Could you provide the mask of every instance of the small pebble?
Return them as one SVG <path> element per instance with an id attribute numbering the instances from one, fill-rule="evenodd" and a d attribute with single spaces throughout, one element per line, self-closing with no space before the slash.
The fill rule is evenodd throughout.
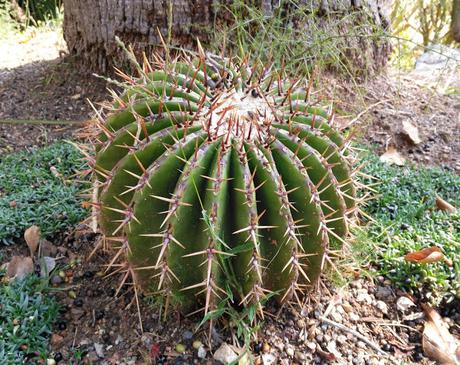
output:
<path id="1" fill-rule="evenodd" d="M 184 345 L 180 343 L 176 345 L 175 348 L 176 352 L 181 353 L 183 353 L 187 350 L 186 349 L 185 345 Z"/>
<path id="2" fill-rule="evenodd" d="M 202 359 L 206 358 L 207 352 L 204 347 L 205 346 L 200 346 L 197 351 L 197 356 L 201 359 Z"/>
<path id="3" fill-rule="evenodd" d="M 185 340 L 191 340 L 193 337 L 193 333 L 190 331 L 187 330 L 183 332 L 182 337 Z"/>
<path id="4" fill-rule="evenodd" d="M 62 279 L 59 275 L 53 275 L 50 280 L 51 284 L 53 285 L 57 285 L 61 284 L 63 280 Z"/>
<path id="5" fill-rule="evenodd" d="M 63 360 L 63 354 L 62 356 L 61 352 L 57 352 L 53 355 L 55 356 L 53 357 L 56 362 L 59 362 Z"/>
<path id="6" fill-rule="evenodd" d="M 198 350 L 201 346 L 202 348 L 202 344 L 201 341 L 197 340 L 193 342 L 192 347 L 196 350 Z"/>

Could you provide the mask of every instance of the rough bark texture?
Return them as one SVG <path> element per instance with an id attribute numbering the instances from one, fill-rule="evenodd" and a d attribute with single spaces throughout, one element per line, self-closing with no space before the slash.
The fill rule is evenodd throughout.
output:
<path id="1" fill-rule="evenodd" d="M 453 3 L 452 13 L 451 28 L 451 33 L 452 37 L 456 42 L 460 42 L 460 0 L 454 0 Z"/>
<path id="2" fill-rule="evenodd" d="M 118 65 L 124 61 L 114 36 L 119 36 L 126 44 L 133 44 L 135 50 L 150 52 L 160 44 L 158 29 L 165 38 L 171 33 L 171 44 L 184 47 L 193 47 L 197 37 L 204 43 L 210 40 L 215 24 L 230 23 L 232 16 L 222 9 L 232 1 L 230 0 L 75 0 L 64 0 L 64 36 L 71 54 L 81 56 L 86 64 L 93 69 L 104 72 L 114 65 Z M 389 25 L 389 16 L 386 8 L 389 0 L 304 0 L 298 2 L 311 6 L 312 11 L 316 12 L 320 22 L 330 22 L 336 17 L 342 17 L 352 12 L 363 11 L 363 28 L 369 36 L 377 29 L 387 29 Z M 378 68 L 385 64 L 390 51 L 389 41 L 381 39 L 377 41 L 365 38 L 350 40 L 350 48 L 356 50 L 351 52 L 359 67 L 369 67 L 369 64 L 361 65 L 363 60 L 372 60 L 370 68 Z M 254 2 L 269 15 L 279 4 L 280 0 L 260 0 Z M 375 30 L 369 23 L 370 18 L 374 24 Z"/>

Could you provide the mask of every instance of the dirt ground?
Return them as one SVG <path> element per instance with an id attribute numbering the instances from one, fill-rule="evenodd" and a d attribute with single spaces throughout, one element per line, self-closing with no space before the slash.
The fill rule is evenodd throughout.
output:
<path id="1" fill-rule="evenodd" d="M 108 260 L 107 253 L 100 249 L 89 261 L 88 258 L 98 237 L 80 225 L 74 232 L 47 248 L 56 258 L 61 268 L 51 278 L 51 283 L 56 290 L 54 295 L 62 307 L 51 338 L 51 356 L 58 356 L 68 364 L 138 365 L 143 364 L 223 364 L 213 358 L 213 353 L 224 343 L 242 345 L 233 336 L 228 323 L 217 325 L 209 336 L 209 326 L 197 327 L 201 317 L 184 317 L 173 311 L 168 313 L 166 321 L 160 308 L 140 297 L 140 308 L 143 330 L 141 330 L 133 288 L 128 278 L 126 286 L 118 287 L 123 274 L 114 275 L 104 272 L 103 266 Z M 323 283 L 302 308 L 296 306 L 281 308 L 268 304 L 264 324 L 251 348 L 255 364 L 363 364 L 367 365 L 392 364 L 431 364 L 422 354 L 421 342 L 424 322 L 422 311 L 416 298 L 394 288 L 381 276 L 373 282 L 358 276 L 350 284 L 341 288 Z M 459 303 L 455 302 L 443 307 L 443 315 L 447 317 L 453 333 L 460 336 L 460 320 Z M 20 253 L 27 255 L 27 245 L 6 249 L 5 257 Z M 397 304 L 402 296 L 416 304 L 404 311 Z M 201 354 L 194 346 L 197 340 L 202 344 Z M 180 354 L 176 349 L 178 343 L 185 346 Z"/>
<path id="2" fill-rule="evenodd" d="M 96 77 L 89 71 L 79 68 L 75 60 L 67 55 L 64 41 L 57 31 L 41 31 L 34 34 L 29 34 L 17 37 L 0 45 L 0 152 L 7 152 L 19 149 L 45 145 L 59 139 L 72 137 L 74 133 L 81 125 L 77 124 L 62 123 L 54 125 L 40 124 L 20 124 L 2 123 L 3 119 L 14 120 L 44 120 L 52 122 L 61 121 L 83 121 L 89 119 L 93 113 L 89 101 L 96 105 L 105 99 L 107 94 L 105 81 Z"/>
<path id="3" fill-rule="evenodd" d="M 55 295 L 64 307 L 51 339 L 53 355 L 60 353 L 65 363 L 77 363 L 80 357 L 85 364 L 221 364 L 211 355 L 223 342 L 236 343 L 229 329 L 224 326 L 217 327 L 209 339 L 206 328 L 196 330 L 198 318 L 185 318 L 171 312 L 166 321 L 161 321 L 159 309 L 141 299 L 143 333 L 140 328 L 137 308 L 132 285 L 124 286 L 116 296 L 120 275 L 107 277 L 100 266 L 108 261 L 106 254 L 100 250 L 89 262 L 87 258 L 98 238 L 80 226 L 61 241 L 54 243 L 64 269 L 51 279 L 58 290 Z M 251 349 L 257 364 L 327 364 L 335 361 L 340 364 L 367 364 L 430 363 L 422 354 L 421 341 L 423 326 L 422 312 L 416 298 L 410 298 L 416 305 L 404 312 L 396 308 L 397 300 L 407 295 L 391 287 L 382 277 L 373 282 L 358 277 L 346 288 L 334 288 L 326 285 L 301 309 L 285 308 L 281 311 L 270 305 L 265 323 Z M 367 94 L 358 93 L 345 84 L 333 85 L 342 96 L 335 104 L 347 114 L 355 113 L 345 121 L 358 117 L 358 134 L 381 153 L 393 145 L 410 161 L 431 165 L 439 165 L 460 172 L 460 136 L 459 117 L 460 101 L 458 95 L 435 91 L 424 82 L 416 82 L 416 75 L 390 72 L 360 86 Z M 91 117 L 92 112 L 87 100 L 97 103 L 107 98 L 106 83 L 76 66 L 75 60 L 65 54 L 65 44 L 53 35 L 40 35 L 27 40 L 2 45 L 0 55 L 0 119 L 36 119 L 60 121 L 83 121 Z M 73 138 L 80 124 L 36 125 L 19 125 L 0 122 L 0 153 L 44 145 L 61 138 Z M 452 303 L 443 309 L 455 334 L 460 335 L 460 303 Z M 407 119 L 418 128 L 422 141 L 416 145 L 401 131 L 401 122 Z M 5 260 L 12 255 L 27 251 L 24 244 L 16 248 L 4 248 Z M 193 341 L 201 341 L 205 354 L 193 348 Z M 174 347 L 179 343 L 185 345 L 185 351 L 179 354 Z M 363 338 L 358 338 L 353 331 L 359 332 Z M 47 52 L 36 52 L 44 46 Z"/>

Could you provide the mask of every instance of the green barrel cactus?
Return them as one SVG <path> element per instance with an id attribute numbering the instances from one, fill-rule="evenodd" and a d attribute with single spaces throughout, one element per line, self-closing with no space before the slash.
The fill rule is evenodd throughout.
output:
<path id="1" fill-rule="evenodd" d="M 165 62 L 157 58 L 153 64 L 139 67 L 140 76 L 136 78 L 125 76 L 124 91 L 114 101 L 107 115 L 99 115 L 97 124 L 99 128 L 94 165 L 96 207 L 100 229 L 116 252 L 110 265 L 131 274 L 137 288 L 150 293 L 157 293 L 187 312 L 202 308 L 206 313 L 230 295 L 241 304 L 260 303 L 270 294 L 282 302 L 299 297 L 316 282 L 325 264 L 330 247 L 338 249 L 347 235 L 350 220 L 355 210 L 355 188 L 350 167 L 348 144 L 332 126 L 332 115 L 310 102 L 309 85 L 300 80 L 289 83 L 282 74 L 263 67 L 252 67 L 246 60 L 236 61 L 202 53 L 194 58 L 184 56 Z"/>

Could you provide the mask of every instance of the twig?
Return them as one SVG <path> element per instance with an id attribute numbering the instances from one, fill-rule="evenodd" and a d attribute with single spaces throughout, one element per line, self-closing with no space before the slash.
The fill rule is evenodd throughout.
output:
<path id="1" fill-rule="evenodd" d="M 72 348 L 76 347 L 75 346 L 76 336 L 78 331 L 78 327 L 76 327 L 75 330 L 72 344 Z"/>
<path id="2" fill-rule="evenodd" d="M 402 323 L 384 321 L 376 319 L 370 318 L 362 318 L 361 321 L 366 322 L 375 323 L 373 324 L 384 326 L 390 326 L 407 328 L 408 329 L 415 332 L 419 332 L 420 334 L 420 331 L 414 328 L 407 325 L 401 324 Z"/>
<path id="3" fill-rule="evenodd" d="M 359 113 L 356 117 L 351 120 L 347 125 L 349 126 L 353 124 L 358 120 L 365 114 L 378 105 L 379 105 L 387 101 L 388 100 L 381 100 L 377 102 L 373 104 L 372 104 Z"/>
<path id="4" fill-rule="evenodd" d="M 381 354 L 387 354 L 382 350 L 375 344 L 369 340 L 364 336 L 358 332 L 343 325 L 339 323 L 330 320 L 322 316 L 319 319 L 324 322 L 330 325 L 340 329 L 346 332 L 350 333 L 364 342 L 372 348 L 377 352 Z"/>
<path id="5" fill-rule="evenodd" d="M 83 124 L 87 121 L 84 120 L 80 121 L 70 120 L 72 121 L 60 120 L 38 120 L 32 119 L 28 120 L 14 119 L 0 119 L 0 124 L 19 124 L 19 125 L 23 124 L 42 125 L 68 125 Z"/>

